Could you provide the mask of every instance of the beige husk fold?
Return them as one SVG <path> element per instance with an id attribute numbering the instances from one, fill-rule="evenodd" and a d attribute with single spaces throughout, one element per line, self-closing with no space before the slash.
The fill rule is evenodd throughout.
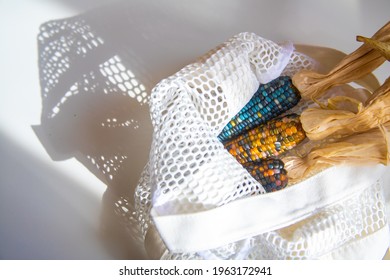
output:
<path id="1" fill-rule="evenodd" d="M 357 40 L 361 42 L 363 42 L 378 50 L 387 60 L 390 60 L 390 44 L 385 42 L 381 42 L 381 41 L 361 36 L 357 36 Z"/>
<path id="2" fill-rule="evenodd" d="M 294 84 L 299 90 L 303 98 L 317 101 L 317 99 L 320 95 L 333 86 L 348 83 L 361 78 L 370 73 L 386 61 L 381 52 L 365 42 L 362 46 L 347 56 L 329 72 L 326 74 L 320 74 L 313 71 L 306 70 L 298 72 L 292 79 Z M 372 39 L 373 39 L 383 42 L 390 42 L 390 22 L 389 22 L 373 35 Z"/>
<path id="3" fill-rule="evenodd" d="M 346 56 L 332 69 L 326 74 L 321 74 L 310 71 L 302 71 L 293 76 L 293 83 L 300 91 L 303 98 L 314 100 L 320 106 L 306 109 L 301 113 L 301 122 L 309 140 L 302 149 L 298 149 L 283 158 L 288 175 L 290 184 L 294 184 L 316 174 L 325 169 L 337 165 L 359 165 L 390 164 L 390 77 L 371 94 L 372 88 L 356 89 L 346 84 L 369 75 L 390 56 L 388 45 L 390 41 L 390 21 L 370 39 L 358 36 L 359 40 L 365 42 L 362 46 L 352 53 Z M 317 100 L 320 96 L 324 97 L 327 90 L 337 85 L 342 93 L 328 98 L 326 103 L 322 103 Z"/>
<path id="4" fill-rule="evenodd" d="M 367 103 L 366 107 L 361 100 L 346 96 L 338 96 L 328 99 L 328 103 L 327 108 L 310 108 L 302 112 L 301 117 L 302 126 L 304 129 L 308 138 L 312 140 L 322 140 L 329 136 L 336 137 L 342 137 L 365 131 L 387 122 L 390 120 L 390 78 L 373 94 L 376 97 Z"/>
<path id="5" fill-rule="evenodd" d="M 311 150 L 307 155 L 302 157 L 296 156 L 289 156 L 284 158 L 285 167 L 288 172 L 289 182 L 292 184 L 305 179 L 323 170 L 332 166 L 345 164 L 352 165 L 372 165 L 380 163 L 387 165 L 390 159 L 389 153 L 390 133 L 390 122 L 374 128 L 363 133 L 356 134 L 340 139 L 329 139 Z"/>

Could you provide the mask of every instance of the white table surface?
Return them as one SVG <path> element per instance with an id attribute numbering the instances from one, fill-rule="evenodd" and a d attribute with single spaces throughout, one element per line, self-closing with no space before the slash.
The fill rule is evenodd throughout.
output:
<path id="1" fill-rule="evenodd" d="M 361 44 L 355 41 L 355 35 L 370 36 L 389 20 L 390 1 L 386 0 L 358 1 L 349 0 L 303 1 L 207 0 L 196 1 L 190 0 L 148 1 L 132 0 L 119 1 L 62 0 L 0 0 L 0 51 L 1 55 L 0 72 L 0 152 L 0 259 L 88 259 L 143 258 L 141 254 L 120 244 L 110 250 L 103 242 L 100 234 L 102 197 L 108 185 L 77 160 L 71 156 L 54 162 L 32 128 L 41 123 L 42 98 L 39 77 L 37 38 L 40 25 L 48 21 L 78 15 L 83 16 L 85 12 L 104 3 L 122 15 L 117 17 L 114 12 L 109 16 L 101 17 L 108 8 L 98 8 L 89 14 L 89 19 L 102 23 L 97 33 L 105 42 L 109 42 L 113 54 L 126 48 L 132 68 L 148 91 L 159 81 L 172 74 L 204 53 L 239 32 L 250 31 L 269 39 L 280 42 L 289 40 L 293 42 L 325 46 L 338 49 L 347 53 L 352 51 Z M 134 172 L 129 175 L 134 182 L 138 179 L 140 168 L 145 164 L 150 138 L 150 123 L 137 141 L 143 142 L 142 148 L 134 159 Z M 382 83 L 390 71 L 388 62 L 375 73 Z M 143 111 L 144 123 L 148 122 L 147 115 Z"/>

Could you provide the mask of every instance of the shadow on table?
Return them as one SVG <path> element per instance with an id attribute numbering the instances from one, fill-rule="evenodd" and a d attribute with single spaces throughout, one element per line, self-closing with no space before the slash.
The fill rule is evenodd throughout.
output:
<path id="1" fill-rule="evenodd" d="M 48 22 L 42 25 L 38 36 L 39 54 L 39 67 L 42 101 L 41 125 L 33 127 L 36 134 L 53 160 L 64 160 L 74 157 L 108 186 L 103 198 L 102 205 L 102 227 L 105 238 L 114 255 L 127 250 L 132 258 L 145 258 L 136 222 L 134 212 L 134 189 L 147 160 L 151 142 L 152 128 L 149 116 L 148 95 L 155 81 L 151 80 L 142 57 L 135 55 L 131 47 L 139 38 L 131 36 L 129 31 L 131 24 L 125 4 L 119 4 L 108 7 L 96 9 L 76 17 Z M 121 253 L 118 258 L 127 257 Z"/>
<path id="2" fill-rule="evenodd" d="M 102 227 L 110 243 L 121 248 L 126 245 L 126 250 L 138 252 L 131 258 L 146 258 L 141 240 L 145 233 L 143 228 L 138 227 L 139 219 L 134 208 L 134 192 L 142 171 L 147 163 L 152 136 L 152 127 L 149 116 L 148 97 L 154 85 L 196 59 L 194 55 L 199 56 L 221 42 L 242 31 L 258 31 L 263 24 L 273 21 L 277 10 L 266 10 L 259 21 L 259 11 L 235 1 L 213 1 L 201 0 L 196 2 L 188 0 L 179 1 L 167 0 L 163 2 L 159 1 L 125 0 L 97 8 L 75 17 L 47 22 L 41 25 L 38 37 L 40 79 L 42 103 L 41 125 L 34 126 L 34 130 L 53 161 L 64 160 L 74 157 L 107 185 L 102 204 Z M 272 30 L 268 28 L 261 36 L 275 40 L 281 39 L 273 37 Z M 281 18 L 275 28 L 288 24 Z M 207 44 L 203 43 L 206 37 L 210 40 Z M 286 8 L 296 7 L 292 4 Z"/>
<path id="3" fill-rule="evenodd" d="M 39 65 L 42 105 L 41 124 L 32 127 L 53 161 L 64 160 L 74 157 L 108 186 L 102 200 L 102 227 L 108 238 L 122 248 L 126 243 L 129 250 L 136 250 L 138 258 L 145 258 L 143 242 L 145 227 L 138 227 L 140 216 L 134 208 L 134 192 L 142 171 L 147 163 L 152 136 L 152 127 L 149 114 L 148 98 L 153 87 L 162 79 L 169 76 L 196 59 L 193 54 L 201 55 L 214 46 L 228 38 L 239 30 L 222 31 L 227 30 L 223 23 L 219 23 L 211 10 L 205 10 L 202 16 L 209 16 L 207 20 L 193 20 L 199 18 L 198 11 L 192 9 L 189 1 L 168 1 L 164 2 L 134 0 L 121 1 L 94 9 L 75 17 L 50 21 L 42 24 L 38 35 Z M 205 49 L 204 38 L 214 38 Z M 143 211 L 148 211 L 148 205 L 143 205 Z M 206 23 L 213 21 L 212 26 Z"/>

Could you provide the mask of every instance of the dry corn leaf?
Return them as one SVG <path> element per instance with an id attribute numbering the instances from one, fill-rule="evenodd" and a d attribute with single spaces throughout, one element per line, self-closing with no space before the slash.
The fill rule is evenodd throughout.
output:
<path id="1" fill-rule="evenodd" d="M 360 101 L 351 97 L 345 96 L 339 96 L 328 99 L 328 107 L 324 108 L 309 108 L 303 111 L 300 120 L 308 138 L 312 140 L 319 140 L 324 139 L 330 136 L 339 138 L 368 130 L 386 122 L 390 121 L 390 79 L 387 79 L 385 83 L 374 93 L 375 98 L 369 101 L 366 106 Z"/>
<path id="2" fill-rule="evenodd" d="M 369 105 L 371 103 L 375 101 L 378 97 L 379 96 L 383 95 L 390 91 L 390 77 L 388 77 L 382 86 L 375 91 L 366 101 L 365 103 Z"/>
<path id="3" fill-rule="evenodd" d="M 372 94 L 372 92 L 371 92 L 365 88 L 357 88 L 350 86 L 352 85 L 345 84 L 343 85 L 336 86 L 331 89 L 325 94 L 322 97 L 326 99 L 328 95 L 331 98 L 339 96 L 343 96 L 347 97 L 352 98 L 364 104 L 366 104 L 369 99 L 371 98 Z M 377 89 L 380 87 L 379 83 Z"/>
<path id="4" fill-rule="evenodd" d="M 332 166 L 345 164 L 352 165 L 372 165 L 381 163 L 388 165 L 390 158 L 389 150 L 390 130 L 390 121 L 366 132 L 352 135 L 348 137 L 340 139 L 329 139 L 317 147 L 312 149 L 308 155 L 304 157 L 293 156 L 285 157 L 283 160 L 285 164 L 285 168 L 288 172 L 289 182 L 293 184 L 306 179 L 315 174 L 323 170 Z"/>
<path id="5" fill-rule="evenodd" d="M 369 45 L 365 43 L 355 51 L 345 57 L 331 70 L 326 74 L 322 74 L 307 70 L 299 71 L 293 78 L 293 83 L 299 90 L 303 98 L 311 99 L 320 104 L 317 100 L 317 98 L 333 86 L 347 83 L 363 77 L 370 73 L 382 64 L 386 60 L 378 50 L 374 49 Z M 372 39 L 379 40 L 383 42 L 387 42 L 390 41 L 390 21 L 376 33 L 375 33 Z"/>
<path id="6" fill-rule="evenodd" d="M 382 42 L 378 40 L 373 39 L 364 37 L 362 36 L 357 36 L 357 41 L 363 42 L 369 45 L 373 48 L 377 50 L 389 61 L 390 61 L 390 43 L 388 42 Z"/>
<path id="7" fill-rule="evenodd" d="M 315 71 L 321 74 L 325 74 L 329 72 L 339 63 L 347 56 L 347 54 L 336 49 L 318 46 L 298 44 L 293 45 L 299 53 L 300 52 L 312 58 L 318 63 Z M 372 92 L 376 90 L 380 85 L 378 79 L 371 72 L 361 78 L 353 80 L 355 83 Z"/>
<path id="8" fill-rule="evenodd" d="M 341 58 L 341 53 L 337 56 L 341 59 L 336 66 L 317 73 L 313 71 L 302 71 L 293 76 L 293 82 L 300 91 L 303 98 L 311 99 L 318 103 L 321 107 L 314 107 L 304 110 L 301 115 L 302 125 L 309 139 L 300 153 L 292 153 L 283 158 L 288 175 L 291 184 L 304 180 L 331 166 L 346 164 L 351 165 L 388 164 L 390 160 L 390 78 L 387 79 L 383 85 L 364 89 L 355 89 L 346 84 L 357 79 L 368 79 L 365 77 L 372 77 L 372 71 L 384 62 L 388 57 L 388 48 L 390 40 L 390 21 L 370 39 L 359 37 L 365 44 L 352 53 Z M 326 99 L 327 94 L 329 97 L 326 104 L 321 103 L 316 99 L 321 96 Z M 328 91 L 331 87 L 334 92 Z"/>

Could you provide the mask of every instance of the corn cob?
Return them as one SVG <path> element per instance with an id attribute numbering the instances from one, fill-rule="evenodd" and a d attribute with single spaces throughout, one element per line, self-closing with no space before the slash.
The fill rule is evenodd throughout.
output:
<path id="1" fill-rule="evenodd" d="M 243 165 L 246 170 L 250 173 L 252 177 L 260 183 L 267 192 L 271 192 L 283 189 L 287 186 L 288 180 L 287 176 L 287 172 L 284 168 L 284 164 L 282 160 L 274 158 L 270 158 L 255 162 L 249 162 Z"/>
<path id="2" fill-rule="evenodd" d="M 266 122 L 280 115 L 297 104 L 301 97 L 299 92 L 292 83 L 291 78 L 287 76 L 281 76 L 266 84 L 262 84 L 250 100 L 230 121 L 223 129 L 218 137 L 221 142 L 225 142 L 239 135 L 240 134 Z"/>
<path id="3" fill-rule="evenodd" d="M 274 119 L 264 124 L 254 128 L 240 135 L 236 138 L 224 144 L 225 148 L 242 164 L 249 162 L 253 162 L 270 157 L 274 157 L 279 155 L 286 151 L 291 149 L 304 140 L 306 136 L 299 119 L 299 115 L 293 114 Z"/>

